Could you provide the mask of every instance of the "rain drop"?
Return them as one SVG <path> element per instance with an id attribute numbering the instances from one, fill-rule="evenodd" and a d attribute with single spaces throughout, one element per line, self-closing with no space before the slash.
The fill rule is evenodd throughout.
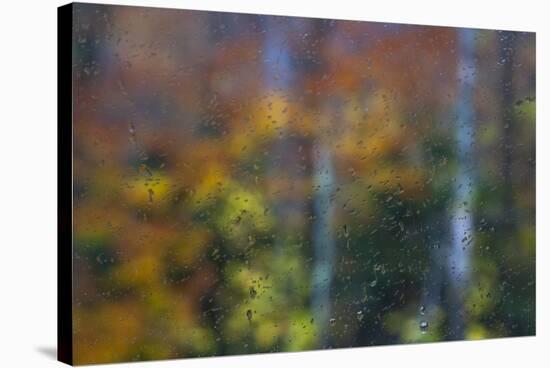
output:
<path id="1" fill-rule="evenodd" d="M 346 225 L 344 225 L 343 228 L 343 234 L 345 238 L 348 238 L 349 236 L 349 227 Z"/>
<path id="2" fill-rule="evenodd" d="M 135 136 L 136 132 L 135 126 L 130 121 L 128 128 L 129 133 L 133 136 Z"/>
<path id="3" fill-rule="evenodd" d="M 427 321 L 421 321 L 419 325 L 420 329 L 423 335 L 424 334 L 427 332 L 429 325 Z"/>

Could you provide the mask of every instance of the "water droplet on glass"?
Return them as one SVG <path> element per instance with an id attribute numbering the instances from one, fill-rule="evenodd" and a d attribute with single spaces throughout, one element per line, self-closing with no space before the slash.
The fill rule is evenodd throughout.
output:
<path id="1" fill-rule="evenodd" d="M 364 316 L 363 312 L 362 311 L 358 311 L 356 314 L 358 321 L 362 321 L 362 320 Z"/>
<path id="2" fill-rule="evenodd" d="M 246 313 L 246 316 L 249 322 L 250 324 L 252 319 L 253 313 L 251 309 L 248 309 Z"/>
<path id="3" fill-rule="evenodd" d="M 422 305 L 419 307 L 419 311 L 421 315 L 424 315 L 425 313 L 425 307 L 426 306 Z"/>
<path id="4" fill-rule="evenodd" d="M 129 133 L 133 136 L 135 136 L 136 130 L 134 125 L 130 122 L 128 127 Z"/>
<path id="5" fill-rule="evenodd" d="M 419 325 L 421 331 L 424 335 L 427 332 L 429 325 L 427 321 L 421 321 Z"/>
<path id="6" fill-rule="evenodd" d="M 144 176 L 152 177 L 153 175 L 150 169 L 144 164 L 140 164 L 139 169 L 140 174 Z"/>
<path id="7" fill-rule="evenodd" d="M 348 238 L 349 236 L 349 227 L 347 225 L 343 225 L 343 234 L 345 238 Z"/>
<path id="8" fill-rule="evenodd" d="M 335 318 L 331 318 L 329 321 L 330 325 L 333 326 L 336 324 L 336 320 Z"/>
<path id="9" fill-rule="evenodd" d="M 377 284 L 377 280 L 374 280 L 369 283 L 369 284 L 371 287 L 375 287 Z"/>

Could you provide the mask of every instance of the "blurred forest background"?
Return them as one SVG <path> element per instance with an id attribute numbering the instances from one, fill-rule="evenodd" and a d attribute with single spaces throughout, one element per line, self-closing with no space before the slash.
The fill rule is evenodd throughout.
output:
<path id="1" fill-rule="evenodd" d="M 74 8 L 73 94 L 74 124 L 74 347 L 76 364 L 333 348 L 535 335 L 535 35 L 531 33 L 132 7 L 76 4 Z"/>

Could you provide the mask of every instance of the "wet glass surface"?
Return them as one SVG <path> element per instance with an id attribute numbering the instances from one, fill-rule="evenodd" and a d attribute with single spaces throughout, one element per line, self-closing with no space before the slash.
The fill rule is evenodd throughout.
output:
<path id="1" fill-rule="evenodd" d="M 531 335 L 535 334 L 535 35 L 528 33 L 131 7 L 76 4 L 74 10 L 73 96 L 74 162 L 74 344 L 76 364 L 288 351 Z"/>

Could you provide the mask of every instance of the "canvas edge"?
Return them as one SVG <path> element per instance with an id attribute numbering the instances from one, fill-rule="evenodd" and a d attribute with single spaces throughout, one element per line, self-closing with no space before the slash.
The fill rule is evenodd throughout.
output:
<path id="1" fill-rule="evenodd" d="M 57 204 L 58 208 L 57 221 L 58 230 L 57 251 L 57 350 L 57 360 L 70 365 L 73 365 L 73 324 L 72 301 L 73 292 L 72 285 L 73 275 L 72 268 L 72 248 L 73 244 L 72 211 L 73 188 L 72 161 L 72 125 L 73 121 L 72 102 L 72 39 L 73 3 L 57 7 L 57 111 L 58 118 L 57 135 L 57 163 L 58 167 L 57 180 Z"/>

